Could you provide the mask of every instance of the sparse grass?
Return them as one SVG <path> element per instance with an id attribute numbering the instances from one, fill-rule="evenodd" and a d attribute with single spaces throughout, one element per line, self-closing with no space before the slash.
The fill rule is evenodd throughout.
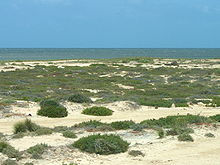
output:
<path id="1" fill-rule="evenodd" d="M 27 153 L 31 154 L 33 159 L 41 159 L 42 157 L 41 156 L 44 152 L 49 146 L 45 144 L 39 144 L 37 145 L 36 145 L 32 147 L 31 146 L 28 150 L 27 148 Z"/>
<path id="2" fill-rule="evenodd" d="M 7 155 L 9 158 L 13 158 L 20 159 L 21 157 L 21 153 L 9 144 L 7 142 L 1 141 L 0 142 L 0 153 Z"/>
<path id="3" fill-rule="evenodd" d="M 102 155 L 117 154 L 117 153 L 126 152 L 128 148 L 129 144 L 129 143 L 125 141 L 118 136 L 114 135 L 103 135 L 97 134 L 99 135 L 93 135 L 86 137 L 81 138 L 73 144 L 73 147 L 75 147 L 83 151 L 90 153 L 94 153 Z"/>
<path id="4" fill-rule="evenodd" d="M 27 119 L 23 122 L 19 122 L 14 125 L 14 133 L 16 134 L 20 133 L 24 133 L 28 131 L 31 132 L 33 132 L 40 128 L 41 127 L 37 125 L 30 120 L 28 119 Z"/>
<path id="5" fill-rule="evenodd" d="M 67 138 L 77 138 L 76 134 L 74 132 L 70 131 L 65 131 L 64 133 L 63 131 L 63 136 Z"/>
<path id="6" fill-rule="evenodd" d="M 16 161 L 9 159 L 5 160 L 2 164 L 3 165 L 18 165 L 16 162 Z"/>
<path id="7" fill-rule="evenodd" d="M 91 121 L 84 122 L 74 125 L 74 127 L 79 128 L 96 128 L 100 126 L 107 125 L 106 123 L 103 123 L 99 121 L 93 120 L 89 120 Z"/>
<path id="8" fill-rule="evenodd" d="M 211 116 L 210 115 L 210 119 L 211 119 L 217 122 L 220 122 L 220 114 L 217 115 Z"/>
<path id="9" fill-rule="evenodd" d="M 99 116 L 108 116 L 112 115 L 113 111 L 107 108 L 103 107 L 90 107 L 92 108 L 87 108 L 82 111 L 82 114 L 88 115 Z"/>
<path id="10" fill-rule="evenodd" d="M 138 150 L 132 150 L 128 152 L 129 155 L 135 157 L 140 156 L 144 157 L 145 155 L 145 154 Z"/>
<path id="11" fill-rule="evenodd" d="M 49 135 L 53 133 L 53 130 L 49 128 L 39 128 L 41 129 L 37 129 L 35 132 L 36 135 L 38 136 L 45 135 Z"/>
<path id="12" fill-rule="evenodd" d="M 174 127 L 176 128 L 171 128 L 171 129 L 166 131 L 166 135 L 168 136 L 172 135 L 170 136 L 174 136 L 182 134 L 187 134 L 194 133 L 194 130 L 191 128 L 180 128 Z"/>

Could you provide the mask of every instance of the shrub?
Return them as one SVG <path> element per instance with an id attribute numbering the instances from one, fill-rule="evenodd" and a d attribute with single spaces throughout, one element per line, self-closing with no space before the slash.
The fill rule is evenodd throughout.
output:
<path id="1" fill-rule="evenodd" d="M 128 154 L 134 157 L 141 156 L 143 156 L 144 158 L 145 154 L 140 151 L 136 150 L 132 150 L 128 152 Z"/>
<path id="2" fill-rule="evenodd" d="M 6 160 L 1 164 L 4 165 L 18 165 L 16 162 L 16 161 L 8 159 Z"/>
<path id="3" fill-rule="evenodd" d="M 32 120 L 27 119 L 23 122 L 19 122 L 14 125 L 14 133 L 16 134 L 20 133 L 24 132 L 22 133 L 29 131 L 29 132 L 33 132 L 37 130 L 37 129 L 41 127 L 37 125 L 34 123 L 30 121 Z"/>
<path id="4" fill-rule="evenodd" d="M 157 132 L 160 139 L 164 138 L 165 137 L 165 133 L 163 129 L 162 128 L 158 128 L 160 129 L 157 129 Z"/>
<path id="5" fill-rule="evenodd" d="M 32 163 L 26 163 L 23 165 L 35 165 Z"/>
<path id="6" fill-rule="evenodd" d="M 131 126 L 131 129 L 133 129 L 133 131 L 142 131 L 145 127 L 146 129 L 145 125 L 141 124 L 135 124 Z"/>
<path id="7" fill-rule="evenodd" d="M 40 136 L 43 135 L 49 135 L 53 133 L 53 131 L 49 128 L 42 128 L 38 129 L 35 131 L 36 135 Z"/>
<path id="8" fill-rule="evenodd" d="M 40 102 L 40 106 L 42 107 L 47 106 L 60 106 L 60 104 L 54 100 L 44 100 Z"/>
<path id="9" fill-rule="evenodd" d="M 70 129 L 66 126 L 57 126 L 53 128 L 53 131 L 56 132 L 63 132 L 68 130 Z"/>
<path id="10" fill-rule="evenodd" d="M 74 125 L 74 127 L 81 128 L 86 128 L 84 127 L 89 128 L 97 128 L 99 126 L 108 125 L 105 123 L 103 123 L 99 121 L 93 120 L 89 120 L 91 121 L 84 122 Z"/>
<path id="11" fill-rule="evenodd" d="M 212 105 L 218 107 L 220 107 L 220 97 L 214 97 L 212 100 Z"/>
<path id="12" fill-rule="evenodd" d="M 119 130 L 123 130 L 130 129 L 135 123 L 132 121 L 115 121 L 117 122 L 112 122 L 111 125 L 114 129 Z"/>
<path id="13" fill-rule="evenodd" d="M 220 114 L 217 115 L 211 116 L 210 115 L 210 119 L 214 120 L 215 121 L 220 122 Z"/>
<path id="14" fill-rule="evenodd" d="M 194 133 L 194 130 L 191 128 L 172 128 L 169 130 L 167 130 L 166 135 L 169 136 L 169 135 L 173 136 L 183 134 L 187 134 Z"/>
<path id="15" fill-rule="evenodd" d="M 10 158 L 15 158 L 19 159 L 21 156 L 20 152 L 18 151 L 13 147 L 7 143 L 2 141 L 1 143 L 0 141 L 0 153 L 2 153 L 6 155 Z"/>
<path id="16" fill-rule="evenodd" d="M 165 107 L 170 108 L 172 106 L 173 102 L 169 100 L 155 99 L 151 100 L 153 99 L 144 98 L 142 98 L 138 101 L 140 105 L 150 106 L 157 107 Z"/>
<path id="17" fill-rule="evenodd" d="M 93 135 L 86 137 L 84 137 L 80 139 L 73 144 L 73 147 L 75 147 L 83 151 L 90 153 L 94 153 L 102 155 L 117 154 L 117 153 L 126 152 L 128 148 L 129 144 L 129 143 L 125 141 L 118 136 L 114 135 L 103 135 L 97 134 L 99 135 Z"/>
<path id="18" fill-rule="evenodd" d="M 71 95 L 68 99 L 68 101 L 78 103 L 92 103 L 92 100 L 88 97 L 81 94 L 75 94 Z"/>
<path id="19" fill-rule="evenodd" d="M 74 132 L 70 131 L 65 131 L 64 133 L 63 131 L 63 136 L 67 138 L 77 138 L 76 134 Z"/>
<path id="20" fill-rule="evenodd" d="M 115 129 L 110 125 L 102 125 L 95 128 L 97 129 L 95 130 L 100 131 L 115 131 Z"/>
<path id="21" fill-rule="evenodd" d="M 64 107 L 60 105 L 58 106 L 45 106 L 41 107 L 41 108 L 37 113 L 38 115 L 43 116 L 49 117 L 52 118 L 60 118 L 65 117 L 69 114 L 68 113 L 65 107 Z"/>
<path id="22" fill-rule="evenodd" d="M 178 140 L 181 141 L 186 141 L 193 142 L 194 140 L 191 135 L 187 134 L 182 134 L 178 136 Z"/>
<path id="23" fill-rule="evenodd" d="M 215 135 L 211 133 L 207 133 L 206 132 L 205 137 L 214 138 L 215 136 Z"/>
<path id="24" fill-rule="evenodd" d="M 108 116 L 112 115 L 113 111 L 107 108 L 103 107 L 90 107 L 92 108 L 87 108 L 83 110 L 82 114 L 90 115 L 97 116 Z"/>
<path id="25" fill-rule="evenodd" d="M 34 146 L 29 148 L 28 150 L 27 148 L 27 153 L 31 154 L 32 156 L 32 158 L 37 159 L 41 159 L 41 156 L 48 147 L 48 145 L 44 144 L 38 144 Z"/>

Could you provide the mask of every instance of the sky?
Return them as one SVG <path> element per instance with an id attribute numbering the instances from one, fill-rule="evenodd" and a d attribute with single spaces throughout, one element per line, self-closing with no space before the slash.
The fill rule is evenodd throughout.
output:
<path id="1" fill-rule="evenodd" d="M 220 0 L 0 0 L 0 47 L 3 48 L 220 48 Z"/>

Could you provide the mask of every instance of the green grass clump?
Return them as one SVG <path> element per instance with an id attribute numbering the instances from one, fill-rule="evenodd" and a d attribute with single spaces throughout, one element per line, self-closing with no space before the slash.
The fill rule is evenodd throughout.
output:
<path id="1" fill-rule="evenodd" d="M 81 94 L 75 94 L 71 95 L 68 99 L 68 101 L 78 103 L 91 103 L 92 101 L 90 98 Z"/>
<path id="2" fill-rule="evenodd" d="M 191 135 L 187 134 L 182 134 L 178 136 L 178 140 L 181 141 L 186 141 L 193 142 L 194 140 Z"/>
<path id="3" fill-rule="evenodd" d="M 6 160 L 1 164 L 4 165 L 18 165 L 16 162 L 16 161 L 8 159 Z"/>
<path id="4" fill-rule="evenodd" d="M 132 121 L 115 121 L 117 122 L 112 122 L 111 125 L 114 129 L 119 130 L 123 130 L 130 129 L 135 123 Z"/>
<path id="5" fill-rule="evenodd" d="M 53 131 L 56 132 L 61 132 L 68 131 L 70 129 L 66 126 L 57 126 L 53 128 Z"/>
<path id="6" fill-rule="evenodd" d="M 170 100 L 155 99 L 143 98 L 142 98 L 137 102 L 141 105 L 147 106 L 160 107 L 165 107 L 170 108 L 172 105 L 174 103 Z"/>
<path id="7" fill-rule="evenodd" d="M 63 136 L 67 138 L 77 138 L 76 134 L 74 132 L 70 131 L 65 131 L 64 133 L 63 131 Z"/>
<path id="8" fill-rule="evenodd" d="M 35 131 L 35 132 L 37 136 L 45 135 L 49 135 L 53 133 L 53 130 L 49 128 L 40 128 Z"/>
<path id="9" fill-rule="evenodd" d="M 67 109 L 63 106 L 56 102 L 55 101 L 47 100 L 48 101 L 43 101 L 45 102 L 41 103 L 41 108 L 37 113 L 38 115 L 43 116 L 49 117 L 52 118 L 59 118 L 66 117 L 68 114 Z"/>
<path id="10" fill-rule="evenodd" d="M 160 129 L 157 129 L 157 132 L 160 139 L 164 138 L 165 137 L 165 133 L 163 129 L 162 128 L 158 128 Z"/>
<path id="11" fill-rule="evenodd" d="M 42 157 L 41 156 L 48 147 L 48 145 L 44 144 L 38 144 L 34 146 L 29 148 L 28 150 L 27 148 L 27 153 L 31 154 L 33 159 L 41 159 Z"/>
<path id="12" fill-rule="evenodd" d="M 82 114 L 88 115 L 99 116 L 108 116 L 112 115 L 113 111 L 107 108 L 103 107 L 90 107 L 92 108 L 87 108 L 82 111 Z"/>
<path id="13" fill-rule="evenodd" d="M 129 144 L 128 142 L 124 141 L 121 137 L 114 135 L 103 135 L 97 134 L 99 135 L 93 135 L 86 137 L 84 137 L 80 139 L 73 144 L 73 147 L 75 147 L 83 151 L 90 153 L 94 153 L 102 155 L 116 154 L 119 153 L 126 152 L 128 148 Z"/>
<path id="14" fill-rule="evenodd" d="M 0 153 L 7 155 L 9 158 L 13 158 L 20 159 L 21 155 L 21 153 L 9 144 L 7 142 L 1 141 L 0 142 Z"/>
<path id="15" fill-rule="evenodd" d="M 27 119 L 23 122 L 19 122 L 14 125 L 14 132 L 15 134 L 22 133 L 29 131 L 29 132 L 33 132 L 40 128 L 41 127 L 37 125 L 30 120 L 28 119 Z"/>
<path id="16" fill-rule="evenodd" d="M 135 157 L 140 156 L 144 157 L 145 155 L 145 154 L 138 150 L 132 150 L 128 152 L 129 155 Z"/>

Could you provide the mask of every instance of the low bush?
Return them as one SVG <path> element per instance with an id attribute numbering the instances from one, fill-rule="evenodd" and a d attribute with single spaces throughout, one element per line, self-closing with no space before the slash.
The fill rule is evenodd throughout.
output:
<path id="1" fill-rule="evenodd" d="M 0 143 L 0 153 L 7 155 L 9 158 L 13 158 L 20 159 L 21 155 L 21 153 L 13 147 L 7 143 L 2 141 Z"/>
<path id="2" fill-rule="evenodd" d="M 217 115 L 211 116 L 210 115 L 210 119 L 211 119 L 217 122 L 220 122 L 220 114 Z"/>
<path id="3" fill-rule="evenodd" d="M 212 105 L 218 107 L 220 107 L 220 97 L 214 97 L 212 100 Z"/>
<path id="4" fill-rule="evenodd" d="M 140 151 L 136 150 L 132 150 L 128 152 L 128 154 L 134 157 L 140 156 L 144 157 L 146 155 Z"/>
<path id="5" fill-rule="evenodd" d="M 178 140 L 181 141 L 186 141 L 193 142 L 194 140 L 191 135 L 187 134 L 182 134 L 178 136 Z"/>
<path id="6" fill-rule="evenodd" d="M 170 100 L 155 99 L 151 100 L 153 99 L 143 98 L 142 98 L 137 102 L 141 105 L 147 106 L 160 107 L 165 107 L 170 108 L 172 106 L 173 102 Z"/>
<path id="7" fill-rule="evenodd" d="M 76 134 L 74 132 L 70 131 L 65 131 L 64 133 L 63 131 L 63 136 L 67 138 L 77 138 Z"/>
<path id="8" fill-rule="evenodd" d="M 86 137 L 81 138 L 73 144 L 73 147 L 75 147 L 83 151 L 90 153 L 94 153 L 102 155 L 116 154 L 119 153 L 126 152 L 128 148 L 129 144 L 129 143 L 125 141 L 118 136 L 114 135 L 103 135 L 97 134 L 99 135 L 93 135 Z"/>
<path id="9" fill-rule="evenodd" d="M 102 125 L 95 128 L 97 129 L 95 130 L 100 131 L 115 131 L 115 129 L 110 125 Z"/>
<path id="10" fill-rule="evenodd" d="M 123 130 L 130 129 L 135 123 L 132 121 L 115 121 L 117 122 L 112 122 L 111 125 L 114 129 L 119 130 Z"/>
<path id="11" fill-rule="evenodd" d="M 58 106 L 45 106 L 41 107 L 41 108 L 37 113 L 38 115 L 43 116 L 49 117 L 52 118 L 60 118 L 65 117 L 69 114 L 68 113 L 65 107 L 60 105 Z"/>
<path id="12" fill-rule="evenodd" d="M 63 132 L 68 130 L 70 129 L 66 126 L 57 126 L 53 128 L 53 131 L 56 132 Z"/>
<path id="13" fill-rule="evenodd" d="M 27 148 L 27 153 L 31 154 L 33 159 L 41 159 L 42 157 L 41 156 L 48 147 L 48 145 L 44 144 L 38 144 L 34 146 L 29 148 L 28 150 Z"/>
<path id="14" fill-rule="evenodd" d="M 145 125 L 141 124 L 137 123 L 139 124 L 135 124 L 131 125 L 131 127 L 130 128 L 134 130 L 132 131 L 143 131 L 144 128 L 146 128 Z"/>
<path id="15" fill-rule="evenodd" d="M 82 114 L 90 115 L 97 116 L 108 116 L 112 115 L 113 111 L 107 108 L 103 107 L 90 107 L 92 108 L 87 108 L 82 111 Z"/>
<path id="16" fill-rule="evenodd" d="M 71 95 L 68 99 L 68 101 L 78 103 L 92 103 L 92 100 L 88 97 L 81 94 L 75 94 Z"/>
<path id="17" fill-rule="evenodd" d="M 160 129 L 157 129 L 157 132 L 160 139 L 164 138 L 165 137 L 165 133 L 163 129 L 162 128 L 158 128 Z"/>
<path id="18" fill-rule="evenodd" d="M 16 161 L 8 159 L 6 160 L 1 164 L 4 165 L 18 165 L 16 162 Z"/>
<path id="19" fill-rule="evenodd" d="M 35 131 L 36 135 L 40 136 L 43 135 L 49 135 L 53 133 L 52 129 L 48 128 L 42 128 L 38 129 Z"/>
<path id="20" fill-rule="evenodd" d="M 40 102 L 40 106 L 42 107 L 49 106 L 60 106 L 60 105 L 57 101 L 53 100 L 44 100 Z"/>
<path id="21" fill-rule="evenodd" d="M 14 125 L 14 133 L 16 134 L 20 133 L 24 133 L 28 131 L 31 132 L 33 132 L 40 128 L 40 126 L 39 126 L 31 121 L 32 120 L 27 119 L 23 122 L 19 122 Z"/>
<path id="22" fill-rule="evenodd" d="M 207 133 L 206 132 L 205 137 L 214 138 L 215 136 L 215 135 L 211 133 Z"/>
<path id="23" fill-rule="evenodd" d="M 182 134 L 187 134 L 194 133 L 194 130 L 191 128 L 171 128 L 171 129 L 166 131 L 166 135 L 168 136 L 172 135 L 170 136 L 174 136 Z"/>
<path id="24" fill-rule="evenodd" d="M 99 126 L 108 125 L 105 123 L 103 123 L 99 121 L 93 120 L 89 120 L 91 121 L 84 122 L 74 125 L 74 127 L 79 128 L 97 128 Z"/>

